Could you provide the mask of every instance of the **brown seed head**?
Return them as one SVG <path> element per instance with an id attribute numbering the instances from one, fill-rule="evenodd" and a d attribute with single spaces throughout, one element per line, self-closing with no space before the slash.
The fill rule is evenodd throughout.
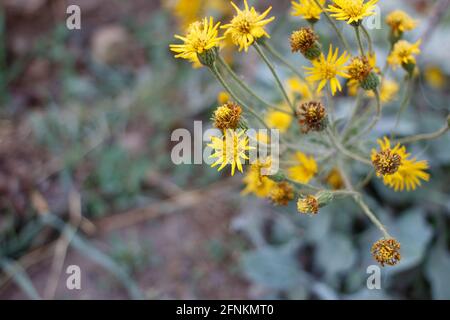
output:
<path id="1" fill-rule="evenodd" d="M 294 198 L 294 189 L 292 185 L 287 182 L 284 181 L 279 183 L 271 190 L 270 197 L 273 202 L 274 203 L 278 205 L 285 206 Z"/>
<path id="2" fill-rule="evenodd" d="M 326 122 L 326 110 L 321 102 L 314 101 L 310 101 L 301 104 L 297 107 L 296 114 L 303 132 L 307 133 L 310 131 L 321 131 L 325 128 Z"/>
<path id="3" fill-rule="evenodd" d="M 373 69 L 368 60 L 367 57 L 357 57 L 353 58 L 349 66 L 348 67 L 348 73 L 351 79 L 353 79 L 361 82 L 362 81 L 366 79 L 372 70 Z"/>
<path id="4" fill-rule="evenodd" d="M 302 28 L 297 31 L 295 31 L 291 34 L 290 41 L 292 52 L 301 52 L 302 54 L 306 54 L 312 47 L 316 45 L 316 41 L 318 40 L 318 37 L 312 29 L 308 27 L 304 27 L 306 28 Z"/>
<path id="5" fill-rule="evenodd" d="M 311 214 L 315 215 L 318 213 L 319 209 L 319 203 L 318 199 L 314 196 L 309 195 L 307 196 L 299 199 L 297 203 L 297 208 L 300 213 L 305 214 Z"/>
<path id="6" fill-rule="evenodd" d="M 387 176 L 385 175 L 390 175 L 395 174 L 398 170 L 401 164 L 401 156 L 397 153 L 394 152 L 390 149 L 386 149 L 374 154 L 376 155 L 372 158 L 372 162 L 377 173 L 377 174 Z"/>
<path id="7" fill-rule="evenodd" d="M 228 102 L 221 106 L 216 109 L 213 116 L 214 126 L 219 129 L 223 130 L 228 129 L 237 129 L 240 121 L 242 112 L 242 108 L 238 105 L 233 102 Z"/>
<path id="8" fill-rule="evenodd" d="M 387 239 L 383 238 L 373 244 L 371 249 L 371 253 L 375 260 L 383 266 L 386 264 L 392 266 L 397 264 L 401 260 L 400 249 L 400 243 L 395 239 L 391 238 Z"/>

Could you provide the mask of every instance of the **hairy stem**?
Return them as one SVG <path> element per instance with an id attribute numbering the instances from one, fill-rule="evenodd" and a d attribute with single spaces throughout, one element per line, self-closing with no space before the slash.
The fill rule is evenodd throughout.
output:
<path id="1" fill-rule="evenodd" d="M 274 48 L 266 41 L 265 40 L 262 44 L 263 47 L 271 54 L 289 69 L 297 76 L 301 79 L 305 81 L 305 77 L 298 70 L 295 66 L 294 66 L 287 60 Z"/>
<path id="2" fill-rule="evenodd" d="M 295 109 L 292 103 L 289 98 L 287 93 L 280 79 L 277 74 L 275 69 L 271 62 L 268 59 L 257 42 L 254 42 L 254 46 L 256 50 L 262 59 L 266 64 L 270 70 L 282 94 L 288 105 L 289 105 L 293 112 L 295 112 Z"/>

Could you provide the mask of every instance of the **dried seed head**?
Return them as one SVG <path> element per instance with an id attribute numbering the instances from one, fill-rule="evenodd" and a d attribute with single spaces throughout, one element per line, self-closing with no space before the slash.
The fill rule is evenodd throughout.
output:
<path id="1" fill-rule="evenodd" d="M 292 185 L 287 182 L 283 181 L 275 185 L 273 189 L 271 190 L 270 197 L 273 202 L 274 203 L 278 205 L 285 206 L 294 198 L 294 189 Z"/>
<path id="2" fill-rule="evenodd" d="M 372 70 L 372 67 L 367 57 L 356 57 L 351 60 L 350 66 L 349 64 L 348 69 L 348 73 L 351 79 L 356 80 L 360 82 L 364 80 L 365 80 Z"/>
<path id="3" fill-rule="evenodd" d="M 311 214 L 315 215 L 318 213 L 319 209 L 319 203 L 318 199 L 314 196 L 309 195 L 307 196 L 299 199 L 297 203 L 297 208 L 300 213 L 305 214 Z"/>
<path id="4" fill-rule="evenodd" d="M 321 102 L 314 101 L 310 101 L 301 104 L 297 107 L 296 114 L 303 132 L 307 133 L 310 131 L 321 131 L 325 129 L 327 121 L 327 116 L 325 108 Z"/>
<path id="5" fill-rule="evenodd" d="M 312 60 L 320 56 L 321 52 L 319 45 L 317 41 L 318 37 L 312 29 L 308 27 L 305 27 L 293 32 L 291 35 L 290 40 L 291 48 L 292 52 L 301 52 L 307 59 Z"/>
<path id="6" fill-rule="evenodd" d="M 397 264 L 401 260 L 400 249 L 400 243 L 396 239 L 392 238 L 387 239 L 383 238 L 374 243 L 371 249 L 371 253 L 375 260 L 383 266 L 386 264 L 392 266 Z"/>
<path id="7" fill-rule="evenodd" d="M 401 164 L 401 157 L 398 153 L 394 152 L 390 149 L 385 149 L 375 154 L 373 158 L 372 157 L 372 162 L 376 171 L 378 175 L 383 175 L 383 176 L 395 174 L 398 170 Z"/>
<path id="8" fill-rule="evenodd" d="M 219 129 L 223 130 L 228 129 L 237 129 L 240 121 L 242 112 L 242 108 L 238 105 L 233 102 L 228 102 L 221 106 L 216 109 L 213 115 L 214 126 Z"/>

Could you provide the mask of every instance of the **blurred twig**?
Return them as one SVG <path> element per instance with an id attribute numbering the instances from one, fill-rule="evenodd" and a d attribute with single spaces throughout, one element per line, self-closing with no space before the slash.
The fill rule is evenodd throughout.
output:
<path id="1" fill-rule="evenodd" d="M 235 182 L 238 180 L 228 179 L 214 183 L 205 189 L 201 189 L 179 193 L 167 199 L 143 208 L 135 209 L 124 213 L 106 217 L 97 222 L 96 224 L 101 231 L 106 232 L 117 229 L 128 227 L 164 215 L 168 215 L 177 211 L 191 207 L 207 199 L 211 199 L 218 193 L 223 193 L 235 187 Z"/>
<path id="2" fill-rule="evenodd" d="M 52 264 L 44 294 L 45 299 L 53 299 L 56 293 L 57 287 L 64 265 L 64 263 L 70 243 L 74 235 L 77 231 L 82 221 L 81 204 L 80 194 L 74 189 L 69 194 L 69 202 L 70 224 L 71 228 L 62 233 L 56 244 Z"/>
<path id="3" fill-rule="evenodd" d="M 0 268 L 11 277 L 30 299 L 36 300 L 40 300 L 40 297 L 33 284 L 29 278 L 27 274 L 19 263 L 13 261 L 5 258 L 1 258 L 0 261 Z"/>

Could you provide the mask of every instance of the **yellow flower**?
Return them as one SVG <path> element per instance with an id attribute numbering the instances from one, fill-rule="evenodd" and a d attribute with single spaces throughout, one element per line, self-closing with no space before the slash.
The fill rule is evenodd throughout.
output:
<path id="1" fill-rule="evenodd" d="M 228 103 L 230 99 L 230 95 L 226 92 L 225 91 L 221 91 L 218 95 L 217 98 L 217 102 L 222 105 Z"/>
<path id="2" fill-rule="evenodd" d="M 323 11 L 322 10 L 314 1 L 315 0 L 297 0 L 297 2 L 293 1 L 291 2 L 292 4 L 293 10 L 292 15 L 295 16 L 301 16 L 305 19 L 311 21 L 315 21 L 320 20 L 320 16 Z M 323 8 L 324 5 L 326 0 L 319 0 L 319 2 Z"/>
<path id="3" fill-rule="evenodd" d="M 339 171 L 335 168 L 333 168 L 329 173 L 327 177 L 326 176 L 326 181 L 333 189 L 334 190 L 338 190 L 343 188 L 344 184 L 342 177 Z"/>
<path id="4" fill-rule="evenodd" d="M 317 164 L 313 157 L 309 157 L 301 152 L 296 152 L 295 157 L 295 161 L 299 163 L 294 166 L 288 168 L 288 176 L 293 180 L 299 183 L 306 184 L 317 174 L 318 169 Z"/>
<path id="5" fill-rule="evenodd" d="M 398 83 L 392 80 L 388 79 L 383 79 L 381 84 L 380 93 L 380 98 L 381 102 L 386 103 L 387 103 L 393 100 L 399 91 L 399 87 Z M 367 94 L 370 97 L 374 97 L 374 93 L 372 91 L 368 91 Z"/>
<path id="6" fill-rule="evenodd" d="M 400 247 L 400 243 L 396 239 L 392 238 L 382 238 L 374 243 L 371 249 L 371 253 L 375 260 L 380 263 L 384 268 L 385 264 L 392 266 L 397 264 L 401 260 Z"/>
<path id="7" fill-rule="evenodd" d="M 402 163 L 405 152 L 401 150 L 401 145 L 397 144 L 394 148 L 391 148 L 390 140 L 386 137 L 384 137 L 384 140 L 378 140 L 379 145 L 381 150 L 379 152 L 373 148 L 371 158 L 377 174 L 379 176 L 386 176 L 391 175 L 397 172 Z"/>
<path id="8" fill-rule="evenodd" d="M 424 73 L 425 79 L 430 86 L 436 89 L 441 89 L 444 87 L 446 80 L 445 76 L 442 71 L 438 66 L 427 66 Z"/>
<path id="9" fill-rule="evenodd" d="M 289 95 L 294 96 L 297 94 L 300 95 L 301 100 L 310 100 L 314 98 L 314 94 L 311 90 L 310 85 L 306 82 L 302 80 L 297 77 L 292 77 L 287 80 L 287 86 L 289 91 Z"/>
<path id="10" fill-rule="evenodd" d="M 256 11 L 254 7 L 249 8 L 247 0 L 244 0 L 245 8 L 244 10 L 240 10 L 233 2 L 231 2 L 237 13 L 229 23 L 220 27 L 226 29 L 225 35 L 230 35 L 232 40 L 235 45 L 239 46 L 239 52 L 243 49 L 247 52 L 250 45 L 252 45 L 255 40 L 264 36 L 270 38 L 269 34 L 265 31 L 264 27 L 276 18 L 273 17 L 266 19 L 265 18 L 269 13 L 273 7 L 269 7 L 264 13 L 260 14 Z"/>
<path id="11" fill-rule="evenodd" d="M 281 111 L 275 110 L 272 110 L 268 111 L 265 117 L 265 121 L 267 125 L 271 128 L 278 129 L 281 133 L 285 133 L 289 128 L 291 124 L 293 119 L 292 115 L 289 114 Z"/>
<path id="12" fill-rule="evenodd" d="M 388 15 L 386 19 L 386 23 L 390 26 L 393 33 L 396 37 L 400 37 L 399 36 L 406 31 L 410 31 L 416 28 L 417 24 L 417 22 L 408 15 L 408 14 L 401 10 L 394 10 Z"/>
<path id="13" fill-rule="evenodd" d="M 405 40 L 400 40 L 395 44 L 393 49 L 387 59 L 388 63 L 395 69 L 399 66 L 403 65 L 416 64 L 415 54 L 416 56 L 421 52 L 419 47 L 422 41 L 420 40 L 413 44 Z"/>
<path id="14" fill-rule="evenodd" d="M 347 82 L 348 94 L 350 96 L 356 96 L 360 87 L 360 85 L 359 81 L 352 79 L 351 79 Z M 366 92 L 369 94 L 372 92 L 368 91 Z"/>
<path id="15" fill-rule="evenodd" d="M 293 200 L 295 195 L 295 191 L 293 187 L 290 183 L 284 181 L 277 184 L 275 184 L 270 192 L 270 198 L 274 204 L 282 206 L 287 206 L 291 200 Z"/>
<path id="16" fill-rule="evenodd" d="M 297 209 L 299 213 L 316 215 L 319 211 L 319 201 L 315 196 L 307 195 L 306 197 L 300 198 L 298 200 L 297 205 Z"/>
<path id="17" fill-rule="evenodd" d="M 260 173 L 263 168 L 269 168 L 271 164 L 269 159 L 263 162 L 259 160 L 255 163 L 250 166 L 250 168 L 244 177 L 243 180 L 245 187 L 241 194 L 246 195 L 252 193 L 258 197 L 262 198 L 266 198 L 270 195 L 272 188 L 277 184 L 272 180 Z"/>
<path id="18" fill-rule="evenodd" d="M 228 102 L 220 106 L 214 111 L 212 119 L 214 122 L 214 127 L 222 130 L 229 129 L 236 129 L 239 127 L 242 113 L 242 108 L 238 105 L 233 102 Z"/>
<path id="19" fill-rule="evenodd" d="M 214 149 L 214 153 L 209 158 L 217 158 L 216 162 L 210 166 L 214 167 L 220 164 L 218 171 L 221 171 L 226 165 L 231 164 L 231 175 L 233 176 L 237 167 L 240 172 L 243 172 L 242 160 L 248 160 L 247 151 L 248 151 L 254 148 L 249 146 L 249 140 L 244 130 L 233 130 L 229 129 L 224 131 L 223 137 L 219 137 L 211 136 L 211 143 L 207 145 L 213 149 Z"/>
<path id="20" fill-rule="evenodd" d="M 382 150 L 390 149 L 395 151 L 401 159 L 401 163 L 394 174 L 387 175 L 383 175 L 383 183 L 396 191 L 402 191 L 406 189 L 408 191 L 414 190 L 421 185 L 421 180 L 428 181 L 430 176 L 430 175 L 424 171 L 429 168 L 426 160 L 418 161 L 414 158 L 410 158 L 411 154 L 407 153 L 405 146 L 398 145 L 393 149 L 391 149 L 391 144 L 389 139 L 386 137 L 382 140 L 377 140 Z"/>
<path id="21" fill-rule="evenodd" d="M 204 0 L 178 0 L 174 2 L 170 2 L 165 0 L 164 5 L 171 9 L 173 14 L 176 18 L 182 28 L 186 28 L 193 22 L 199 19 L 199 18 L 204 6 Z"/>
<path id="22" fill-rule="evenodd" d="M 175 38 L 183 41 L 183 44 L 170 44 L 170 50 L 176 53 L 175 58 L 181 58 L 186 59 L 194 63 L 199 61 L 198 55 L 203 54 L 214 47 L 218 47 L 223 37 L 218 37 L 218 29 L 220 22 L 214 25 L 213 18 L 209 17 L 209 23 L 207 17 L 202 21 L 193 22 L 188 28 L 187 33 L 184 37 L 175 34 Z"/>
<path id="23" fill-rule="evenodd" d="M 329 80 L 331 86 L 331 90 L 333 95 L 338 91 L 343 90 L 337 76 L 348 78 L 348 74 L 344 71 L 348 68 L 343 65 L 350 59 L 346 51 L 338 58 L 338 48 L 333 52 L 332 45 L 330 45 L 329 52 L 326 59 L 323 53 L 318 60 L 312 61 L 313 67 L 304 67 L 308 75 L 307 80 L 310 82 L 319 82 L 317 92 L 320 93 Z"/>
<path id="24" fill-rule="evenodd" d="M 333 0 L 334 5 L 329 5 L 327 11 L 332 12 L 331 16 L 339 20 L 347 21 L 348 24 L 356 23 L 360 23 L 360 21 L 366 17 L 374 15 L 375 6 L 379 0 L 370 0 L 366 3 L 362 0 Z"/>

